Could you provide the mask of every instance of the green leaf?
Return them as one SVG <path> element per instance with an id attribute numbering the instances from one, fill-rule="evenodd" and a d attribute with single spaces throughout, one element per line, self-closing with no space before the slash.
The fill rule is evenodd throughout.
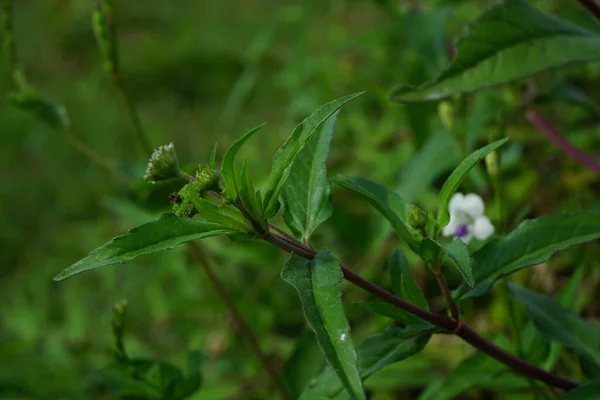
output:
<path id="1" fill-rule="evenodd" d="M 552 256 L 555 252 L 574 245 L 594 240 L 600 237 L 600 214 L 582 212 L 580 213 L 561 213 L 548 215 L 532 220 L 525 220 L 513 231 L 504 237 L 497 237 L 473 254 L 473 269 L 476 286 L 470 292 L 464 285 L 459 288 L 457 294 L 459 299 L 464 299 L 468 297 L 475 297 L 485 294 L 494 282 L 507 275 L 526 267 L 544 262 Z"/>
<path id="2" fill-rule="evenodd" d="M 420 308 L 428 310 L 429 306 L 428 302 L 416 281 L 413 275 L 407 259 L 402 249 L 398 248 L 391 254 L 387 264 L 390 274 L 394 293 L 404 299 L 420 307 Z"/>
<path id="3" fill-rule="evenodd" d="M 363 381 L 386 366 L 399 362 L 421 351 L 429 341 L 432 335 L 431 330 L 423 330 L 403 329 L 392 327 L 381 333 L 370 336 L 357 348 L 357 352 L 359 360 L 360 375 Z M 329 366 L 317 377 L 311 383 L 299 399 L 304 400 L 338 399 L 343 398 L 343 387 L 339 379 Z"/>
<path id="4" fill-rule="evenodd" d="M 27 90 L 25 91 L 9 93 L 8 101 L 14 106 L 32 114 L 39 119 L 49 124 L 52 128 L 59 129 L 68 128 L 70 124 L 69 118 L 66 110 L 63 106 L 45 99 L 32 90 Z"/>
<path id="5" fill-rule="evenodd" d="M 460 147 L 453 135 L 445 131 L 441 131 L 429 137 L 425 143 L 403 169 L 397 192 L 405 199 L 412 202 L 418 200 L 438 177 L 451 168 L 459 162 Z"/>
<path id="6" fill-rule="evenodd" d="M 505 138 L 494 142 L 472 153 L 459 164 L 444 184 L 440 192 L 438 207 L 438 227 L 440 230 L 447 224 L 449 219 L 448 206 L 451 198 L 456 192 L 470 171 L 474 167 L 488 154 L 492 152 L 507 142 L 508 138 Z"/>
<path id="7" fill-rule="evenodd" d="M 221 171 L 225 184 L 225 187 L 228 193 L 233 199 L 237 199 L 238 193 L 238 189 L 236 184 L 235 167 L 235 156 L 244 143 L 257 132 L 265 126 L 265 124 L 261 124 L 245 133 L 242 137 L 235 141 L 227 150 L 222 158 Z"/>
<path id="8" fill-rule="evenodd" d="M 126 234 L 116 237 L 102 246 L 92 251 L 89 255 L 58 274 L 53 280 L 59 281 L 79 273 L 111 264 L 121 264 L 131 261 L 139 256 L 172 249 L 182 243 L 194 240 L 220 235 L 230 235 L 236 232 L 223 225 L 204 221 L 178 218 L 173 213 L 164 213 L 155 220 L 141 225 L 130 230 Z"/>
<path id="9" fill-rule="evenodd" d="M 247 233 L 253 232 L 253 228 L 250 224 L 244 217 L 239 210 L 228 205 L 217 205 L 206 199 L 200 197 L 200 196 L 196 194 L 191 197 L 191 201 L 201 217 L 209 222 L 213 222 L 240 232 Z"/>
<path id="10" fill-rule="evenodd" d="M 409 210 L 415 206 L 407 202 L 397 194 L 378 184 L 360 177 L 338 176 L 331 181 L 353 191 L 362 196 L 388 220 L 397 234 L 408 243 L 412 250 L 418 251 L 419 245 L 423 238 L 423 235 L 409 224 Z"/>
<path id="11" fill-rule="evenodd" d="M 423 239 L 420 245 L 418 254 L 419 254 L 429 267 L 433 267 L 437 262 L 443 249 L 439 244 L 432 239 L 428 237 Z"/>
<path id="12" fill-rule="evenodd" d="M 544 70 L 574 62 L 592 61 L 600 59 L 600 37 L 583 29 L 542 13 L 522 0 L 506 0 L 498 2 L 466 29 L 456 45 L 457 55 L 451 64 L 436 79 L 418 87 L 399 87 L 392 95 L 393 100 L 402 102 L 439 100 L 458 93 L 469 93 L 479 89 L 501 84 L 532 75 Z"/>
<path id="13" fill-rule="evenodd" d="M 339 282 L 344 278 L 339 264 L 328 252 L 319 252 L 312 261 L 307 260 L 294 255 L 291 256 L 282 272 L 282 279 L 296 289 L 300 298 L 306 319 L 310 327 L 315 333 L 318 342 L 328 363 L 333 369 L 352 398 L 362 400 L 366 398 L 358 370 L 356 353 L 350 333 L 350 328 L 343 309 Z"/>
<path id="14" fill-rule="evenodd" d="M 529 314 L 540 333 L 548 340 L 556 342 L 570 348 L 594 363 L 600 367 L 600 327 L 584 320 L 549 296 L 533 292 L 521 286 L 510 284 L 510 289 Z"/>
<path id="15" fill-rule="evenodd" d="M 284 207 L 284 220 L 293 233 L 307 243 L 312 232 L 332 215 L 333 209 L 331 202 L 331 191 L 330 184 L 327 178 L 326 164 L 338 111 L 322 125 L 319 132 L 315 133 L 305 146 L 298 154 L 294 160 L 289 173 L 289 178 L 284 186 L 281 195 Z"/>
<path id="16" fill-rule="evenodd" d="M 291 355 L 287 360 L 282 370 L 281 377 L 293 399 L 299 398 L 306 386 L 312 378 L 322 371 L 325 364 L 325 360 L 313 332 L 306 330 L 297 337 L 294 349 Z"/>
<path id="17" fill-rule="evenodd" d="M 577 388 L 568 392 L 560 397 L 561 400 L 597 400 L 600 392 L 600 381 L 594 381 L 583 384 Z"/>
<path id="18" fill-rule="evenodd" d="M 249 175 L 246 162 L 243 163 L 241 171 L 234 167 L 237 185 L 237 189 L 239 190 L 239 198 L 243 205 L 250 214 L 256 220 L 264 227 L 265 224 L 265 220 L 260 199 L 249 177 Z"/>
<path id="19" fill-rule="evenodd" d="M 209 168 L 213 170 L 216 170 L 216 166 L 217 150 L 217 144 L 216 142 L 211 153 L 209 161 Z"/>
<path id="20" fill-rule="evenodd" d="M 315 132 L 346 103 L 365 93 L 359 92 L 335 100 L 322 106 L 298 125 L 294 130 L 291 135 L 275 154 L 270 174 L 266 183 L 262 190 L 262 203 L 265 208 L 265 217 L 270 218 L 276 214 L 279 209 L 279 196 L 289 176 L 291 167 L 296 156 Z"/>
<path id="21" fill-rule="evenodd" d="M 391 304 L 383 302 L 354 302 L 355 305 L 366 310 L 394 320 L 400 322 L 404 327 L 407 326 L 415 325 L 423 329 L 431 328 L 432 326 L 430 323 L 419 318 L 410 313 Z"/>
<path id="22" fill-rule="evenodd" d="M 462 240 L 456 239 L 451 242 L 447 245 L 443 247 L 444 251 L 458 269 L 466 283 L 470 286 L 473 287 L 475 283 L 473 275 L 471 256 L 468 248 Z"/>
<path id="23" fill-rule="evenodd" d="M 481 385 L 494 379 L 502 372 L 507 370 L 507 367 L 494 359 L 483 353 L 478 352 L 463 360 L 444 378 L 428 386 L 418 399 L 421 400 L 442 400 L 451 399 L 473 387 Z M 494 340 L 495 344 L 504 349 L 508 349 L 510 346 L 507 338 L 500 336 Z"/>

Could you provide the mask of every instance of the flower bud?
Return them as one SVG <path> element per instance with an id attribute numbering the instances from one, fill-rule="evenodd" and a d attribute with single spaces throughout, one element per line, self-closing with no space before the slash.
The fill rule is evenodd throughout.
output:
<path id="1" fill-rule="evenodd" d="M 450 132 L 452 131 L 454 120 L 454 108 L 451 102 L 446 101 L 439 103 L 438 110 L 438 115 L 445 129 Z"/>
<path id="2" fill-rule="evenodd" d="M 408 217 L 409 223 L 413 228 L 418 229 L 425 227 L 428 221 L 428 218 L 425 212 L 418 207 L 414 205 L 412 205 L 409 210 Z"/>
<path id="3" fill-rule="evenodd" d="M 92 18 L 92 24 L 95 35 L 102 54 L 105 68 L 113 77 L 117 78 L 119 69 L 118 61 L 116 37 L 113 6 L 110 0 L 104 0 L 99 3 L 97 8 L 94 12 Z"/>
<path id="4" fill-rule="evenodd" d="M 492 151 L 492 152 L 486 155 L 485 158 L 486 169 L 489 177 L 493 179 L 497 178 L 498 172 L 498 156 L 497 151 Z"/>
<path id="5" fill-rule="evenodd" d="M 161 146 L 155 149 L 149 161 L 144 177 L 144 179 L 153 182 L 171 179 L 180 176 L 180 171 L 173 142 L 169 144 Z"/>
<path id="6" fill-rule="evenodd" d="M 196 181 L 198 182 L 199 188 L 201 192 L 212 190 L 218 192 L 220 191 L 219 183 L 220 181 L 220 174 L 216 171 L 212 169 L 205 165 L 199 165 L 198 170 L 196 173 Z"/>
<path id="7" fill-rule="evenodd" d="M 176 194 L 172 194 L 170 197 L 172 202 L 172 210 L 174 214 L 181 218 L 190 218 L 194 216 L 197 212 L 197 211 L 192 202 L 193 196 L 197 196 L 199 191 L 198 183 L 195 181 L 187 184 Z"/>

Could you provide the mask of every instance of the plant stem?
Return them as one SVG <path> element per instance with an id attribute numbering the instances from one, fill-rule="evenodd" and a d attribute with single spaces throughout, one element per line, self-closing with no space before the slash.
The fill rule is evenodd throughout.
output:
<path id="1" fill-rule="evenodd" d="M 600 162 L 599 162 L 572 145 L 563 138 L 558 131 L 551 126 L 535 109 L 530 109 L 527 113 L 527 118 L 534 127 L 543 134 L 558 147 L 560 148 L 563 153 L 572 158 L 577 160 L 589 169 L 600 174 Z"/>
<path id="2" fill-rule="evenodd" d="M 256 338 L 248 324 L 245 321 L 223 285 L 221 283 L 212 269 L 203 250 L 195 242 L 190 242 L 190 247 L 192 252 L 209 279 L 212 285 L 227 308 L 236 324 L 242 335 L 248 343 L 251 349 L 267 373 L 282 399 L 287 400 L 292 400 L 285 386 L 261 349 Z"/>
<path id="3" fill-rule="evenodd" d="M 590 12 L 596 19 L 600 21 L 600 6 L 593 0 L 578 0 L 580 4 Z"/>
<path id="4" fill-rule="evenodd" d="M 125 89 L 122 82 L 120 78 L 115 78 L 114 80 L 118 90 L 122 97 L 126 106 L 129 117 L 134 127 L 135 132 L 144 152 L 148 155 L 152 154 L 153 148 L 148 138 L 138 113 L 137 109 L 134 104 L 131 98 Z"/>
<path id="5" fill-rule="evenodd" d="M 434 269 L 434 274 L 446 303 L 450 311 L 452 318 L 457 321 L 459 320 L 459 313 L 458 308 L 455 303 L 450 292 L 447 282 L 443 274 L 439 265 L 439 260 Z"/>
<path id="6" fill-rule="evenodd" d="M 495 359 L 503 363 L 514 370 L 528 377 L 541 381 L 550 386 L 568 391 L 578 387 L 578 383 L 553 374 L 538 367 L 504 350 L 480 335 L 463 322 L 423 309 L 396 296 L 371 282 L 364 279 L 341 265 L 345 279 L 387 302 L 435 325 L 455 334 L 471 345 Z M 308 259 L 314 259 L 316 252 L 299 242 L 283 238 L 268 231 L 263 234 L 263 239 L 286 251 Z"/>

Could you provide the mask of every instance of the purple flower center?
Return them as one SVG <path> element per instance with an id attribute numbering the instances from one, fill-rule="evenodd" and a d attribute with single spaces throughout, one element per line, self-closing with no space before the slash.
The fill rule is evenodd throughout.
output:
<path id="1" fill-rule="evenodd" d="M 464 237 L 469 233 L 468 230 L 468 225 L 464 224 L 458 226 L 455 232 L 455 237 L 460 238 Z"/>

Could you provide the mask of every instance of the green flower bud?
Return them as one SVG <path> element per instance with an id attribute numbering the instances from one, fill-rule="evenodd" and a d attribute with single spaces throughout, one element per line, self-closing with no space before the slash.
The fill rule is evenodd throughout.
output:
<path id="1" fill-rule="evenodd" d="M 197 212 L 191 200 L 193 196 L 197 196 L 199 192 L 199 184 L 195 181 L 187 184 L 177 193 L 170 196 L 172 204 L 172 210 L 174 214 L 181 218 L 190 218 L 194 216 Z"/>
<path id="2" fill-rule="evenodd" d="M 418 207 L 414 205 L 410 207 L 408 215 L 409 223 L 413 228 L 418 229 L 425 227 L 428 221 L 428 218 L 425 212 Z"/>
<path id="3" fill-rule="evenodd" d="M 485 160 L 486 168 L 488 175 L 490 178 L 494 179 L 497 177 L 498 173 L 498 163 L 499 165 L 497 151 L 493 151 L 485 156 Z"/>
<path id="4" fill-rule="evenodd" d="M 212 190 L 218 192 L 220 191 L 219 182 L 220 184 L 220 174 L 216 171 L 212 169 L 205 165 L 199 165 L 198 170 L 196 173 L 196 179 L 198 183 L 200 190 L 204 192 L 205 191 Z"/>
<path id="5" fill-rule="evenodd" d="M 118 59 L 116 35 L 116 31 L 114 23 L 114 14 L 112 2 L 109 0 L 103 0 L 98 5 L 97 9 L 93 12 L 92 19 L 92 27 L 103 58 L 105 69 L 116 78 L 118 78 L 119 64 Z"/>
<path id="6" fill-rule="evenodd" d="M 452 131 L 454 120 L 454 108 L 451 102 L 447 101 L 439 103 L 438 110 L 438 114 L 441 121 L 444 127 L 448 131 Z"/>
<path id="7" fill-rule="evenodd" d="M 153 182 L 171 179 L 180 176 L 180 171 L 173 142 L 169 144 L 161 146 L 155 149 L 149 161 L 144 177 L 144 179 Z"/>

